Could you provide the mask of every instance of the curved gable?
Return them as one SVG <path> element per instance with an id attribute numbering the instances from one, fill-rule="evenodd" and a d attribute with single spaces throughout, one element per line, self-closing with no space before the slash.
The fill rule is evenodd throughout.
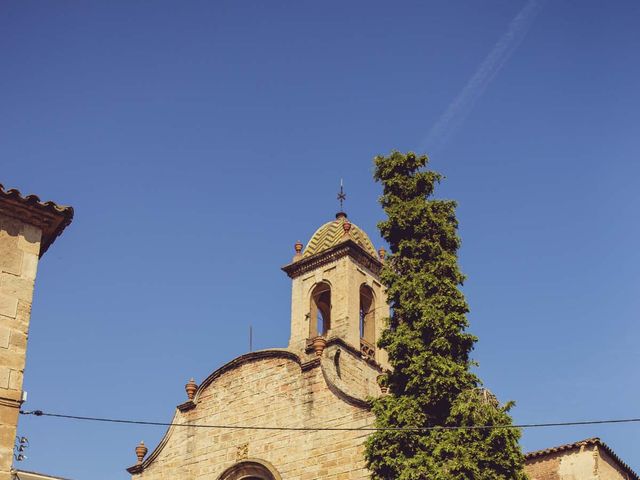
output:
<path id="1" fill-rule="evenodd" d="M 180 405 L 175 414 L 173 423 L 156 449 L 140 464 L 127 469 L 137 479 L 165 479 L 169 477 L 218 478 L 229 468 L 250 458 L 258 459 L 274 466 L 283 478 L 296 478 L 312 469 L 354 469 L 365 474 L 362 444 L 368 432 L 312 430 L 316 428 L 333 427 L 361 428 L 373 425 L 373 416 L 369 410 L 358 406 L 328 388 L 318 357 L 304 364 L 295 353 L 285 350 L 266 350 L 247 354 L 237 358 L 218 369 L 203 381 L 191 402 Z M 330 460 L 343 453 L 362 460 L 340 464 Z M 315 460 L 312 466 L 307 465 L 312 456 Z M 318 478 L 320 470 L 309 478 Z M 264 429 L 272 426 L 281 429 Z"/>

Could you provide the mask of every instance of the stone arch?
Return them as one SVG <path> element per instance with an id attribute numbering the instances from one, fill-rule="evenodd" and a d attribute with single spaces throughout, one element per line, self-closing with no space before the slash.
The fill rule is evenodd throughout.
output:
<path id="1" fill-rule="evenodd" d="M 269 463 L 265 461 L 257 459 L 249 459 L 240 462 L 226 469 L 218 478 L 218 480 L 281 480 L 281 477 L 275 468 Z"/>
<path id="2" fill-rule="evenodd" d="M 372 356 L 375 351 L 375 344 L 376 332 L 375 319 L 376 308 L 375 295 L 373 289 L 365 283 L 360 285 L 359 294 L 359 327 L 361 343 L 361 350 L 366 353 Z"/>
<path id="3" fill-rule="evenodd" d="M 320 335 L 325 336 L 331 327 L 331 285 L 326 281 L 321 281 L 315 285 L 311 291 L 310 296 L 309 329 L 309 338 L 314 338 Z"/>

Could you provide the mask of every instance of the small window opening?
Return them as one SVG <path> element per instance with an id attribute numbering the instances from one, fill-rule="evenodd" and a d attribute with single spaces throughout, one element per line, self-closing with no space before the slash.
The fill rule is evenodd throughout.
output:
<path id="1" fill-rule="evenodd" d="M 375 313 L 373 292 L 371 288 L 366 285 L 362 285 L 360 288 L 360 335 L 361 339 L 373 347 L 375 343 Z"/>
<path id="2" fill-rule="evenodd" d="M 326 283 L 319 283 L 313 290 L 311 296 L 310 327 L 310 338 L 313 338 L 319 335 L 326 335 L 331 327 L 331 293 L 330 286 Z"/>

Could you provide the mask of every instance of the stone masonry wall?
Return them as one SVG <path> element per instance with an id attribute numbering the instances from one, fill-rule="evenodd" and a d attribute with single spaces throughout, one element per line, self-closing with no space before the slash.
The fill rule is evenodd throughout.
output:
<path id="1" fill-rule="evenodd" d="M 598 449 L 597 457 L 597 472 L 599 480 L 631 480 L 632 477 L 620 467 L 618 463 L 602 449 Z"/>
<path id="2" fill-rule="evenodd" d="M 40 249 L 41 231 L 33 226 L 5 216 L 0 216 L 0 480 L 10 479 L 9 472 L 11 468 L 19 405 L 22 395 L 23 374 L 25 365 L 27 340 L 33 291 Z"/>
<path id="3" fill-rule="evenodd" d="M 284 480 L 316 480 L 368 479 L 370 475 L 364 467 L 363 444 L 368 432 L 231 430 L 176 427 L 169 433 L 164 446 L 154 459 L 152 454 L 142 473 L 133 475 L 134 480 L 161 480 L 179 478 L 186 480 L 216 480 L 224 470 L 245 458 L 263 460 L 273 465 Z M 346 403 L 328 389 L 318 363 L 304 372 L 297 360 L 276 355 L 269 358 L 254 358 L 222 374 L 196 395 L 196 407 L 184 413 L 178 412 L 174 421 L 231 425 L 309 427 L 364 427 L 373 425 L 373 415 L 368 410 Z"/>
<path id="4" fill-rule="evenodd" d="M 627 480 L 631 478 L 606 452 L 594 445 L 571 450 L 553 453 L 526 462 L 526 470 L 531 480 Z"/>

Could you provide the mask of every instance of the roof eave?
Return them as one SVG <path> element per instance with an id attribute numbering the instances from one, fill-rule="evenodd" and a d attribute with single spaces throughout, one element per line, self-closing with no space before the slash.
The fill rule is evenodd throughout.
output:
<path id="1" fill-rule="evenodd" d="M 565 444 L 541 450 L 530 452 L 525 455 L 525 460 L 535 460 L 544 456 L 571 450 L 578 449 L 583 446 L 597 446 L 601 448 L 624 470 L 630 475 L 632 480 L 640 480 L 640 476 L 627 464 L 605 443 L 599 437 L 594 437 L 568 444 Z"/>
<path id="2" fill-rule="evenodd" d="M 73 208 L 69 206 L 62 206 L 50 201 L 43 202 L 35 195 L 31 195 L 23 196 L 17 189 L 11 189 L 5 190 L 4 186 L 0 183 L 0 213 L 37 227 L 42 231 L 42 235 L 39 256 L 42 256 L 56 239 L 72 221 L 74 214 Z"/>

